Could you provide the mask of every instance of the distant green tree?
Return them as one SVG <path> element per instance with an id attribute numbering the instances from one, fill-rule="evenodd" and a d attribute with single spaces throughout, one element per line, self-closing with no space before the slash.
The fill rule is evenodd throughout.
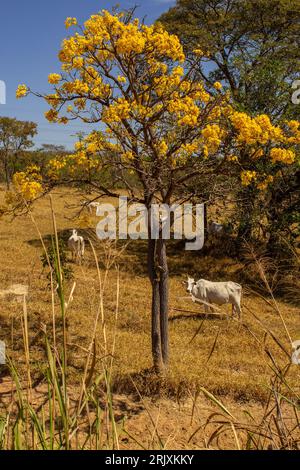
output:
<path id="1" fill-rule="evenodd" d="M 14 118 L 4 117 L 0 117 L 0 165 L 2 166 L 3 174 L 3 179 L 6 183 L 7 189 L 9 189 L 12 176 L 16 170 L 17 160 L 25 150 L 33 146 L 32 138 L 37 134 L 37 124 L 29 121 L 19 121 Z"/>
<path id="2" fill-rule="evenodd" d="M 216 80 L 222 82 L 225 88 L 229 89 L 237 108 L 252 115 L 265 114 L 272 116 L 274 121 L 282 122 L 287 119 L 299 119 L 300 107 L 292 103 L 292 82 L 299 77 L 300 53 L 300 0 L 177 0 L 176 5 L 158 19 L 169 32 L 177 34 L 180 38 L 189 57 L 195 56 L 195 50 L 200 49 L 204 52 L 199 59 L 196 71 L 205 81 L 207 87 L 211 88 Z M 300 176 L 299 163 L 295 162 L 284 174 L 284 178 L 278 184 L 269 186 L 263 201 L 261 193 L 250 188 L 236 185 L 235 190 L 239 202 L 236 214 L 239 239 L 250 238 L 258 231 L 262 224 L 262 207 L 265 207 L 264 218 L 264 228 L 266 237 L 269 241 L 268 246 L 271 251 L 278 248 L 278 239 L 287 236 L 292 243 L 295 239 L 295 231 L 291 232 L 290 227 L 297 219 L 300 209 L 300 194 L 297 188 Z M 261 161 L 257 163 L 262 171 Z"/>
<path id="3" fill-rule="evenodd" d="M 180 38 L 188 54 L 193 54 L 194 50 L 200 48 L 204 54 L 199 63 L 199 72 L 206 82 L 207 86 L 211 86 L 216 80 L 222 81 L 231 91 L 237 103 L 248 112 L 269 114 L 278 119 L 290 118 L 300 111 L 291 103 L 292 83 L 299 75 L 300 53 L 299 43 L 300 37 L 300 0 L 177 0 L 176 5 L 159 18 L 168 31 L 177 34 Z"/>
<path id="4" fill-rule="evenodd" d="M 47 144 L 42 144 L 40 148 L 26 150 L 22 152 L 20 156 L 15 160 L 14 170 L 17 172 L 26 170 L 27 167 L 31 165 L 35 165 L 39 166 L 40 172 L 42 176 L 46 176 L 46 169 L 47 165 L 51 159 L 55 158 L 62 157 L 68 153 L 64 146 L 58 145 Z"/>

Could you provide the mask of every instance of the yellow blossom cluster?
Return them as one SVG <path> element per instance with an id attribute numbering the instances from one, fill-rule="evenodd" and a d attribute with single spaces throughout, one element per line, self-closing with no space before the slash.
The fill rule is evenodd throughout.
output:
<path id="1" fill-rule="evenodd" d="M 253 145 L 257 144 L 262 145 L 266 144 L 272 140 L 280 141 L 283 137 L 283 132 L 281 128 L 277 126 L 272 125 L 270 118 L 266 115 L 260 115 L 253 118 L 245 113 L 241 112 L 233 112 L 230 117 L 231 122 L 238 133 L 237 137 L 237 141 L 244 144 Z"/>
<path id="2" fill-rule="evenodd" d="M 126 77 L 125 77 L 121 75 L 120 74 L 117 78 L 117 79 L 119 83 L 123 83 L 123 84 L 127 82 L 127 81 Z"/>
<path id="3" fill-rule="evenodd" d="M 171 156 L 171 164 L 172 168 L 176 168 L 179 165 L 185 164 L 191 157 L 200 154 L 204 155 L 204 150 L 203 141 L 200 137 L 199 139 L 194 139 L 192 142 L 181 145 L 179 149 L 173 154 Z"/>
<path id="4" fill-rule="evenodd" d="M 84 30 L 81 36 L 78 32 L 71 38 L 65 40 L 60 54 L 60 60 L 66 63 L 73 68 L 73 60 L 77 57 L 88 51 L 94 51 L 98 61 L 111 59 L 113 51 L 119 55 L 141 54 L 147 51 L 148 55 L 153 51 L 153 56 L 162 55 L 176 61 L 184 61 L 185 57 L 179 39 L 174 35 L 170 35 L 159 26 L 150 26 L 140 25 L 138 20 L 128 23 L 122 20 L 122 14 L 112 14 L 105 10 L 93 16 L 84 23 Z M 66 24 L 68 27 L 75 23 L 75 19 L 68 18 Z"/>
<path id="5" fill-rule="evenodd" d="M 103 119 L 107 124 L 112 123 L 116 123 L 128 118 L 130 114 L 130 107 L 131 109 L 130 103 L 124 98 L 118 98 L 116 102 L 106 109 L 103 115 Z"/>
<path id="6" fill-rule="evenodd" d="M 169 148 L 167 142 L 165 140 L 161 140 L 156 146 L 156 150 L 159 157 L 162 158 L 166 157 L 167 153 Z"/>
<path id="7" fill-rule="evenodd" d="M 266 163 L 289 165 L 293 164 L 296 160 L 297 150 L 297 146 L 300 142 L 300 124 L 297 120 L 289 121 L 280 127 L 272 124 L 270 118 L 266 115 L 262 114 L 255 117 L 251 117 L 245 113 L 232 111 L 228 117 L 233 125 L 235 132 L 235 145 L 243 150 L 247 146 L 251 160 L 255 161 L 264 157 Z M 264 191 L 273 180 L 272 176 L 257 179 L 254 171 L 245 171 L 241 174 L 242 184 L 246 186 L 254 182 L 257 188 Z"/>
<path id="8" fill-rule="evenodd" d="M 288 133 L 289 134 L 286 140 L 286 143 L 290 145 L 299 145 L 300 143 L 300 122 L 295 120 L 290 120 L 292 121 L 287 121 Z"/>
<path id="9" fill-rule="evenodd" d="M 158 97 L 164 97 L 167 93 L 171 94 L 172 92 L 177 90 L 181 82 L 181 78 L 184 72 L 182 67 L 175 67 L 169 74 L 165 73 L 163 75 L 154 76 L 153 81 L 155 92 Z M 155 75 L 155 71 L 154 74 Z"/>
<path id="10" fill-rule="evenodd" d="M 20 84 L 22 85 L 18 85 L 18 87 L 16 91 L 16 98 L 19 99 L 27 95 L 29 91 L 27 86 L 24 84 Z"/>
<path id="11" fill-rule="evenodd" d="M 35 166 L 31 166 L 26 169 L 26 172 L 18 172 L 14 174 L 13 178 L 13 182 L 14 188 L 18 195 L 19 195 L 27 201 L 31 201 L 35 199 L 42 191 L 41 177 L 39 173 L 39 168 Z"/>
<path id="12" fill-rule="evenodd" d="M 47 175 L 50 179 L 55 180 L 59 178 L 65 171 L 72 176 L 80 174 L 83 174 L 87 171 L 95 171 L 99 166 L 99 162 L 98 158 L 92 157 L 89 149 L 79 149 L 75 153 L 67 155 L 63 158 L 57 158 L 53 159 L 48 162 L 47 171 Z"/>
<path id="13" fill-rule="evenodd" d="M 147 47 L 151 47 L 158 55 L 164 55 L 174 61 L 184 62 L 185 58 L 182 46 L 179 39 L 176 35 L 171 35 L 160 26 L 154 25 L 150 26 L 143 26 L 142 30 L 146 39 Z"/>
<path id="14" fill-rule="evenodd" d="M 86 95 L 88 94 L 90 89 L 89 84 L 85 81 L 78 79 L 77 79 L 72 82 L 63 83 L 62 90 L 70 94 L 74 93 L 76 95 Z"/>
<path id="15" fill-rule="evenodd" d="M 214 98 L 205 89 L 202 83 L 188 80 L 184 67 L 179 64 L 185 60 L 182 46 L 177 36 L 170 34 L 159 25 L 147 26 L 136 20 L 127 23 L 122 14 L 113 14 L 104 10 L 86 21 L 81 31 L 64 40 L 59 56 L 64 74 L 49 74 L 48 81 L 55 86 L 55 94 L 44 96 L 51 108 L 45 115 L 49 122 L 68 123 L 68 116 L 59 117 L 57 110 L 65 108 L 67 113 L 71 113 L 71 118 L 80 117 L 84 122 L 88 122 L 88 118 L 80 113 L 87 110 L 90 101 L 96 101 L 98 106 L 97 115 L 110 127 L 127 119 L 133 119 L 141 123 L 144 119 L 152 120 L 163 115 L 169 114 L 173 123 L 181 127 L 197 127 L 200 114 L 209 102 L 210 104 L 210 121 L 218 120 L 223 113 L 223 102 L 216 106 L 211 102 Z M 66 23 L 67 27 L 78 23 L 75 18 L 67 18 Z M 221 89 L 221 83 L 215 82 L 215 89 Z M 65 103 L 72 100 L 72 108 Z M 133 80 L 136 91 L 132 93 Z M 129 86 L 125 92 L 124 84 Z"/>
<path id="16" fill-rule="evenodd" d="M 178 125 L 183 126 L 185 125 L 190 126 L 196 126 L 200 110 L 194 100 L 188 96 L 183 97 L 177 96 L 168 103 L 168 111 L 175 114 L 178 119 Z"/>
<path id="17" fill-rule="evenodd" d="M 209 124 L 202 130 L 201 135 L 202 133 L 203 140 L 208 151 L 208 153 L 214 153 L 218 150 L 224 136 L 224 132 L 220 127 L 219 125 L 215 124 Z"/>
<path id="18" fill-rule="evenodd" d="M 217 81 L 213 84 L 213 85 L 216 90 L 221 90 L 223 87 L 221 83 Z"/>
<path id="19" fill-rule="evenodd" d="M 77 25 L 77 19 L 73 17 L 68 17 L 65 21 L 65 25 L 68 30 L 71 26 L 76 25 Z"/>
<path id="20" fill-rule="evenodd" d="M 127 152 L 123 152 L 122 155 L 122 159 L 125 161 L 129 161 L 134 159 L 134 155 L 133 152 L 129 151 L 125 151 Z"/>
<path id="21" fill-rule="evenodd" d="M 287 124 L 289 128 L 293 133 L 297 133 L 300 129 L 300 122 L 295 120 L 290 120 L 292 121 L 288 121 Z"/>
<path id="22" fill-rule="evenodd" d="M 54 84 L 54 85 L 59 83 L 62 78 L 60 74 L 54 73 L 53 73 L 48 76 L 48 81 L 50 84 Z"/>
<path id="23" fill-rule="evenodd" d="M 227 158 L 228 161 L 233 162 L 238 162 L 238 160 L 239 160 L 237 155 L 229 155 Z"/>
<path id="24" fill-rule="evenodd" d="M 270 156 L 273 163 L 277 162 L 281 162 L 285 164 L 292 164 L 295 160 L 295 153 L 294 151 L 290 149 L 278 148 L 272 148 L 270 152 Z"/>
<path id="25" fill-rule="evenodd" d="M 45 117 L 48 121 L 53 123 L 58 121 L 58 112 L 56 110 L 52 109 L 51 109 L 46 112 L 45 113 Z"/>
<path id="26" fill-rule="evenodd" d="M 257 173 L 258 172 L 254 171 L 246 170 L 241 172 L 241 181 L 243 186 L 249 186 L 255 179 L 256 181 Z"/>

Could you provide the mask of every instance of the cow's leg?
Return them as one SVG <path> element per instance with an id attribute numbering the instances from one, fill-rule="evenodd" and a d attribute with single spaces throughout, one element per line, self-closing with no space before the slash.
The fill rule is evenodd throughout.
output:
<path id="1" fill-rule="evenodd" d="M 204 304 L 205 313 L 206 317 L 207 317 L 210 311 L 210 309 L 209 311 L 210 307 L 208 305 Z"/>
<path id="2" fill-rule="evenodd" d="M 232 304 L 233 308 L 233 311 L 237 313 L 238 319 L 240 319 L 241 315 L 241 310 L 240 305 L 238 301 L 236 301 Z"/>
<path id="3" fill-rule="evenodd" d="M 236 309 L 238 314 L 238 318 L 241 319 L 241 308 L 240 303 L 237 303 Z"/>

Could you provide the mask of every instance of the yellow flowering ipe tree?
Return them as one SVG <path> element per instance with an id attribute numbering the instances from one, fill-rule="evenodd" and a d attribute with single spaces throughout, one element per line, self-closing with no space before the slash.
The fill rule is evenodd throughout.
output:
<path id="1" fill-rule="evenodd" d="M 49 81 L 53 86 L 53 94 L 44 96 L 51 108 L 45 115 L 49 121 L 64 124 L 77 119 L 95 126 L 95 130 L 77 144 L 74 154 L 51 161 L 48 169 L 49 185 L 59 178 L 64 178 L 66 182 L 90 184 L 98 193 L 118 197 L 111 181 L 104 185 L 102 175 L 109 170 L 115 182 L 121 182 L 128 192 L 132 201 L 144 203 L 150 212 L 152 203 L 158 202 L 168 204 L 186 201 L 193 196 L 192 180 L 210 172 L 212 176 L 222 170 L 240 172 L 242 154 L 245 162 L 251 161 L 251 152 L 262 151 L 272 142 L 272 147 L 282 150 L 273 150 L 272 159 L 290 160 L 294 158 L 283 143 L 285 132 L 273 127 L 268 119 L 257 123 L 247 116 L 233 111 L 220 83 L 216 83 L 214 92 L 208 93 L 194 73 L 194 65 L 187 62 L 178 38 L 169 34 L 159 26 L 147 26 L 132 18 L 132 14 L 112 14 L 105 10 L 89 18 L 82 27 L 78 27 L 76 19 L 68 18 L 65 26 L 77 28 L 72 36 L 64 40 L 59 55 L 62 71 L 49 75 Z M 168 363 L 168 269 L 165 240 L 153 240 L 148 236 L 148 272 L 152 287 L 152 351 L 154 366 L 157 371 L 163 371 Z M 246 185 L 255 180 L 258 185 L 267 179 L 267 175 L 243 173 L 243 178 Z M 19 97 L 26 95 L 31 90 L 23 85 L 17 92 Z M 264 125 L 263 142 L 259 133 Z"/>

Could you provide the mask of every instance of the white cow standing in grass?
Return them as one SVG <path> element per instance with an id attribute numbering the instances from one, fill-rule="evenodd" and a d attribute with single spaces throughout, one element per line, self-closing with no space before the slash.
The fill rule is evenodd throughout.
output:
<path id="1" fill-rule="evenodd" d="M 91 214 L 93 214 L 95 208 L 96 210 L 100 203 L 96 201 L 91 201 L 91 202 L 88 200 L 82 200 L 81 202 L 81 206 L 85 209 Z"/>
<path id="2" fill-rule="evenodd" d="M 73 229 L 72 234 L 68 240 L 68 247 L 71 252 L 72 256 L 72 260 L 78 261 L 80 264 L 84 257 L 85 247 L 84 237 L 78 235 L 77 230 Z"/>
<path id="3" fill-rule="evenodd" d="M 203 279 L 196 282 L 194 279 L 189 277 L 187 283 L 187 291 L 191 294 L 193 302 L 198 301 L 204 304 L 206 313 L 210 312 L 211 304 L 221 305 L 226 304 L 232 304 L 232 317 L 236 312 L 239 319 L 241 316 L 241 305 L 242 287 L 241 285 L 231 281 L 225 282 L 213 282 Z"/>
<path id="4" fill-rule="evenodd" d="M 96 211 L 100 204 L 101 203 L 97 202 L 93 201 L 93 202 L 88 203 L 87 206 L 88 209 L 91 214 L 93 213 L 93 209 L 96 209 Z"/>

